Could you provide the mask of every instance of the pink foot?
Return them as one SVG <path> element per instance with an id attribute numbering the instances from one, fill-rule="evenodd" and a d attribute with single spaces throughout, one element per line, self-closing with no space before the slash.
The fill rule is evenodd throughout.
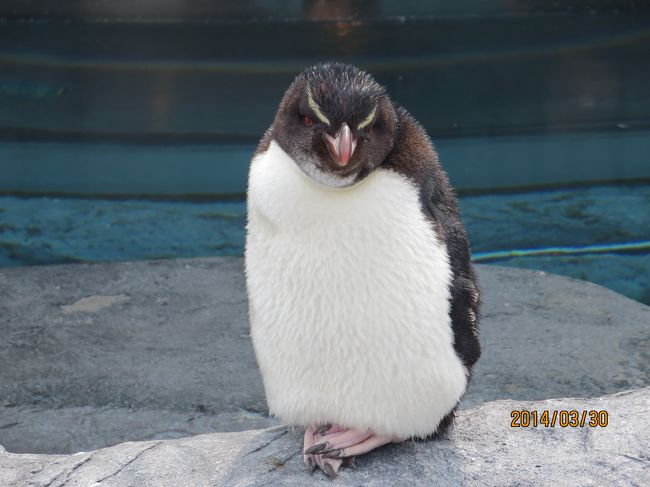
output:
<path id="1" fill-rule="evenodd" d="M 400 441 L 391 437 L 376 435 L 370 430 L 364 431 L 352 429 L 344 429 L 338 426 L 325 425 L 315 429 L 308 428 L 305 434 L 304 452 L 305 462 L 313 469 L 318 467 L 331 477 L 335 477 L 341 465 L 354 467 L 354 456 L 363 454 L 388 443 Z"/>
<path id="2" fill-rule="evenodd" d="M 311 454 L 306 452 L 311 450 L 314 444 L 323 437 L 318 432 L 323 431 L 323 427 L 316 429 L 309 427 L 305 430 L 304 439 L 303 459 L 305 463 L 312 472 L 317 468 L 319 468 L 327 475 L 332 478 L 336 477 L 338 471 L 343 461 L 343 460 L 332 458 L 324 458 L 320 455 Z"/>

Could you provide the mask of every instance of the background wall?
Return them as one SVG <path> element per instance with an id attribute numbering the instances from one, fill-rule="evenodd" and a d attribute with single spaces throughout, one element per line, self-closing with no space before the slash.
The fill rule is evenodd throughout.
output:
<path id="1" fill-rule="evenodd" d="M 280 98 L 295 74 L 310 64 L 331 59 L 353 63 L 369 70 L 385 85 L 395 101 L 405 106 L 429 130 L 457 187 L 466 190 L 650 178 L 650 166 L 642 156 L 650 152 L 650 7 L 643 2 L 609 1 L 497 1 L 447 2 L 369 0 L 212 2 L 195 0 L 131 1 L 0 1 L 0 191 L 126 194 L 236 194 L 244 191 L 248 160 L 256 142 L 271 121 Z"/>

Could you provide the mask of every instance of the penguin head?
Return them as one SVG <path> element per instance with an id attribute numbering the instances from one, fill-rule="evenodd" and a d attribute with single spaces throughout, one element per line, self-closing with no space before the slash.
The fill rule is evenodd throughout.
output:
<path id="1" fill-rule="evenodd" d="M 286 153 L 293 159 L 303 172 L 317 182 L 327 186 L 340 188 L 350 186 L 362 180 L 384 161 L 393 147 L 396 134 L 397 118 L 395 110 L 383 87 L 368 74 L 351 65 L 336 63 L 328 63 L 311 66 L 297 76 L 283 97 L 274 121 L 272 131 L 273 137 Z"/>

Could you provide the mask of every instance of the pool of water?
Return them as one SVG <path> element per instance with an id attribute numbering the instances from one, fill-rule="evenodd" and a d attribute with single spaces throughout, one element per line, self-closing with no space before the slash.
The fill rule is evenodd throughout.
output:
<path id="1" fill-rule="evenodd" d="M 598 283 L 636 300 L 650 304 L 650 294 L 647 277 L 650 273 L 650 185 L 614 185 L 461 197 L 463 216 L 472 243 L 475 261 L 542 270 Z M 242 256 L 245 232 L 245 201 L 160 201 L 140 199 L 118 200 L 104 199 L 1 196 L 0 201 L 0 266 L 16 266 L 78 262 L 153 259 L 204 256 Z"/>

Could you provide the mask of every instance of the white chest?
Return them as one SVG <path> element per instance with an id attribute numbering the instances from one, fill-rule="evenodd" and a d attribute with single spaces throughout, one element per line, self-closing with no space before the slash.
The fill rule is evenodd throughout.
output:
<path id="1" fill-rule="evenodd" d="M 406 178 L 389 170 L 377 170 L 358 185 L 343 190 L 323 187 L 306 177 L 274 141 L 267 152 L 253 160 L 249 177 L 246 265 L 252 336 L 271 410 L 289 423 L 305 424 L 323 419 L 395 432 L 408 436 L 423 434 L 455 405 L 465 389 L 465 370 L 455 354 L 449 316 L 449 284 L 451 276 L 447 255 L 420 209 L 417 191 Z M 368 401 L 376 405 L 368 412 Z M 334 392 L 336 401 L 326 399 Z"/>

